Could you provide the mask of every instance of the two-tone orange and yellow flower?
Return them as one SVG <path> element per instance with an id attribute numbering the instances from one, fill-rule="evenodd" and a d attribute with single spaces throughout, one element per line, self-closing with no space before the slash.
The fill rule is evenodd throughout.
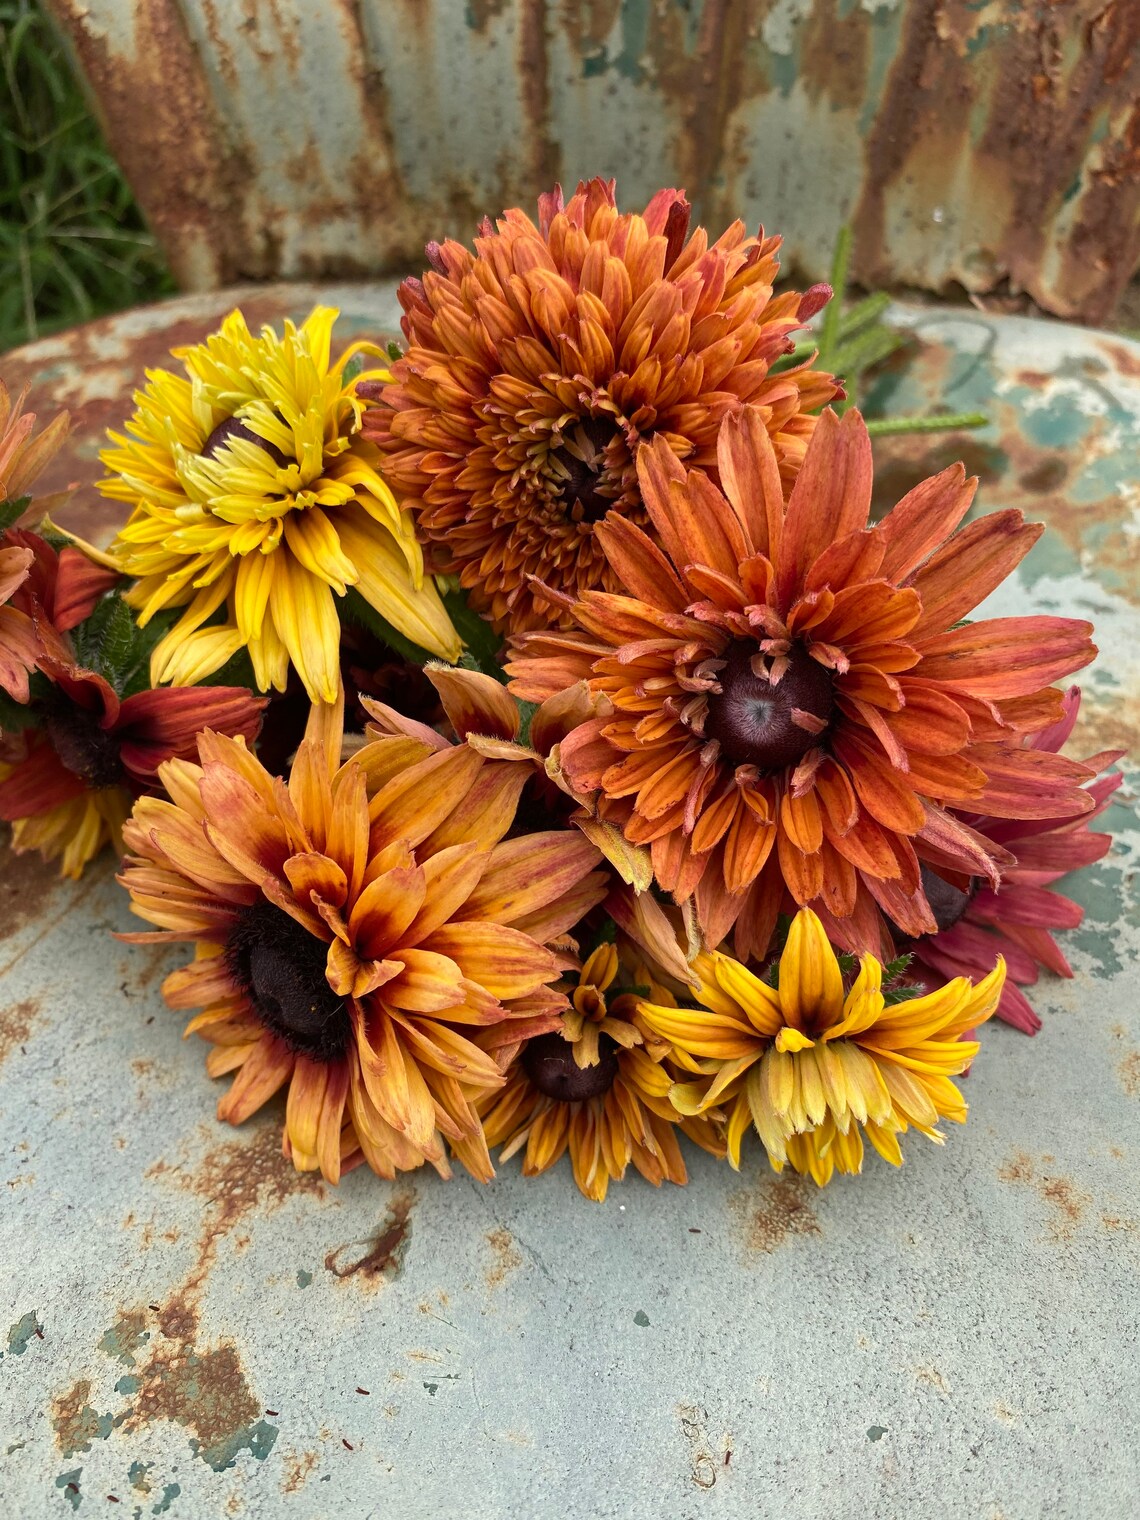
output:
<path id="1" fill-rule="evenodd" d="M 462 647 L 431 578 L 426 577 L 409 510 L 398 502 L 381 474 L 376 449 L 358 435 L 363 405 L 345 368 L 356 353 L 376 353 L 371 344 L 353 343 L 334 361 L 330 353 L 335 310 L 317 307 L 300 327 L 286 321 L 283 337 L 267 326 L 255 337 L 235 310 L 206 343 L 175 350 L 185 374 L 154 370 L 135 397 L 137 410 L 101 457 L 110 473 L 102 493 L 134 508 L 109 552 L 123 573 L 138 580 L 127 596 L 143 626 L 164 607 L 185 609 L 153 651 L 152 683 L 195 684 L 218 669 L 240 649 L 248 649 L 259 688 L 283 690 L 292 664 L 312 701 L 334 701 L 339 682 L 340 600 L 351 586 L 399 633 L 436 656 L 456 660 Z M 386 379 L 386 369 L 367 372 Z"/>
<path id="2" fill-rule="evenodd" d="M 505 1052 L 556 1025 L 568 999 L 554 986 L 573 961 L 553 945 L 606 892 L 597 852 L 582 835 L 563 829 L 509 836 L 523 771 L 516 763 L 490 761 L 465 744 L 438 747 L 406 734 L 377 736 L 342 763 L 342 702 L 315 707 L 287 783 L 268 774 L 243 744 L 208 732 L 199 738 L 199 764 L 173 762 L 160 772 L 171 800 L 141 800 L 123 833 L 130 855 L 122 877 L 136 913 L 157 928 L 134 939 L 193 942 L 197 959 L 168 978 L 163 989 L 172 1008 L 203 1009 L 188 1025 L 212 1046 L 206 1065 L 212 1075 L 237 1074 L 218 1106 L 219 1117 L 238 1124 L 286 1086 L 285 1149 L 300 1170 L 319 1170 L 331 1181 L 362 1159 L 386 1178 L 428 1162 L 446 1176 L 449 1150 L 479 1179 L 492 1175 L 478 1104 L 504 1085 Z"/>
<path id="3" fill-rule="evenodd" d="M 701 953 L 694 962 L 699 1008 L 684 1008 L 639 1001 L 638 1015 L 693 1075 L 673 1088 L 669 1097 L 680 1113 L 692 1116 L 724 1110 L 728 1160 L 738 1169 L 744 1136 L 754 1126 L 777 1173 L 787 1164 L 824 1186 L 835 1173 L 861 1172 L 865 1139 L 893 1166 L 903 1163 L 899 1137 L 911 1128 L 942 1144 L 941 1119 L 964 1123 L 968 1107 L 951 1079 L 965 1070 L 979 1050 L 977 1042 L 962 1037 L 992 1016 L 1006 978 L 1003 960 L 976 986 L 962 976 L 926 995 L 888 1004 L 882 992 L 882 966 L 872 954 L 863 955 L 856 981 L 846 993 L 839 961 L 816 914 L 805 908 L 795 916 L 772 984 L 724 952 Z"/>
<path id="4" fill-rule="evenodd" d="M 540 1176 L 568 1151 L 576 1184 L 588 1199 L 604 1201 L 610 1181 L 622 1181 L 631 1162 L 648 1182 L 685 1184 L 687 1172 L 678 1141 L 680 1130 L 718 1157 L 725 1152 L 712 1122 L 704 1116 L 683 1117 L 668 1099 L 676 1076 L 665 1059 L 668 1047 L 636 1017 L 637 987 L 661 1000 L 672 996 L 626 943 L 624 962 L 617 945 L 606 943 L 592 951 L 578 975 L 559 1028 L 527 1041 L 509 1072 L 505 1089 L 484 1099 L 481 1106 L 489 1146 L 502 1146 L 500 1160 L 522 1151 L 524 1176 Z"/>

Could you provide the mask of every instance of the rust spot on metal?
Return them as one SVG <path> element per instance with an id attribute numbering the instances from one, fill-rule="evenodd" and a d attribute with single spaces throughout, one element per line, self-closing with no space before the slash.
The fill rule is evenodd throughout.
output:
<path id="1" fill-rule="evenodd" d="M 312 1174 L 298 1173 L 282 1154 L 279 1128 L 265 1121 L 254 1130 L 250 1142 L 226 1141 L 214 1147 L 191 1169 L 161 1161 L 148 1170 L 147 1178 L 161 1176 L 204 1200 L 210 1208 L 205 1221 L 206 1241 L 213 1241 L 230 1231 L 259 1205 L 267 1210 L 279 1206 L 290 1196 L 301 1192 L 323 1198 L 326 1186 Z"/>
<path id="2" fill-rule="evenodd" d="M 821 1235 L 819 1222 L 811 1206 L 809 1185 L 796 1174 L 789 1174 L 779 1178 L 764 1180 L 748 1191 L 732 1197 L 731 1204 L 745 1248 L 750 1253 L 771 1253 L 783 1246 L 794 1236 Z"/>
<path id="3" fill-rule="evenodd" d="M 1140 1097 L 1140 1051 L 1133 1050 L 1124 1056 L 1118 1064 L 1116 1069 L 1118 1078 L 1122 1087 L 1126 1094 L 1132 1097 Z"/>
<path id="4" fill-rule="evenodd" d="M 53 897 L 63 889 L 57 865 L 44 862 L 37 854 L 27 853 L 16 855 L 7 843 L 0 847 L 0 942 L 15 935 L 28 925 L 42 920 Z"/>
<path id="5" fill-rule="evenodd" d="M 1060 489 L 1068 479 L 1069 467 L 1064 457 L 1059 455 L 1050 455 L 1043 458 L 1036 464 L 1019 476 L 1018 483 L 1021 488 L 1034 494 L 1050 494 Z"/>
<path id="6" fill-rule="evenodd" d="M 302 1453 L 286 1453 L 283 1458 L 284 1478 L 281 1487 L 284 1493 L 293 1493 L 300 1490 L 316 1467 L 319 1459 L 316 1450 Z"/>
<path id="7" fill-rule="evenodd" d="M 1052 1210 L 1048 1219 L 1049 1235 L 1054 1242 L 1062 1244 L 1071 1242 L 1084 1219 L 1092 1199 L 1069 1178 L 1044 1170 L 1055 1158 L 1044 1153 L 1038 1163 L 1026 1152 L 1016 1152 L 998 1171 L 999 1180 L 1011 1185 L 1031 1187 Z"/>
<path id="8" fill-rule="evenodd" d="M 862 193 L 854 219 L 857 278 L 871 286 L 909 275 L 899 268 L 900 225 L 927 217 L 941 201 L 968 224 L 943 260 L 943 282 L 961 277 L 972 291 L 994 290 L 1007 282 L 1058 314 L 1098 323 L 1110 314 L 1140 255 L 1140 7 L 1100 0 L 1076 0 L 1061 23 L 1052 8 L 1044 6 L 995 38 L 990 12 L 964 0 L 911 0 L 902 13 L 903 34 L 872 126 L 865 139 Z M 973 202 L 964 205 L 954 186 L 968 168 Z M 979 45 L 986 47 L 988 67 L 981 71 L 973 55 Z M 1062 39 L 1078 36 L 1084 45 L 1070 48 Z"/>
<path id="9" fill-rule="evenodd" d="M 493 1259 L 484 1274 L 488 1288 L 493 1290 L 501 1286 L 508 1276 L 522 1265 L 522 1256 L 515 1244 L 511 1234 L 504 1228 L 499 1228 L 487 1234 L 485 1238 L 492 1251 Z"/>
<path id="10" fill-rule="evenodd" d="M 809 99 L 814 103 L 824 99 L 836 110 L 858 111 L 863 103 L 871 60 L 872 16 L 860 6 L 850 7 L 846 15 L 826 1 L 815 5 L 804 23 L 798 75 Z"/>
<path id="11" fill-rule="evenodd" d="M 416 1196 L 414 1190 L 409 1189 L 393 1197 L 384 1223 L 368 1243 L 368 1249 L 355 1260 L 342 1264 L 341 1258 L 356 1243 L 350 1243 L 329 1252 L 324 1259 L 325 1268 L 337 1279 L 360 1277 L 363 1282 L 376 1287 L 382 1279 L 392 1279 L 400 1274 L 411 1233 L 411 1212 Z"/>
<path id="12" fill-rule="evenodd" d="M 40 1017 L 40 1001 L 30 997 L 0 1011 L 0 1068 L 14 1052 L 23 1048 Z"/>
<path id="13" fill-rule="evenodd" d="M 218 112 L 203 56 L 193 44 L 180 6 L 168 0 L 146 0 L 131 6 L 129 43 L 117 48 L 104 28 L 90 22 L 90 9 L 79 0 L 53 0 L 50 8 L 70 39 L 90 87 L 107 140 L 169 258 L 176 277 L 185 288 L 200 289 L 271 271 L 255 268 L 236 213 L 255 169 L 241 143 L 232 138 Z"/>
<path id="14" fill-rule="evenodd" d="M 63 1457 L 70 1457 L 77 1453 L 89 1451 L 94 1440 L 107 1438 L 113 1426 L 113 1416 L 109 1413 L 101 1415 L 91 1406 L 89 1400 L 92 1388 L 91 1380 L 81 1379 L 63 1394 L 54 1399 L 52 1405 L 52 1423 L 57 1447 Z"/>

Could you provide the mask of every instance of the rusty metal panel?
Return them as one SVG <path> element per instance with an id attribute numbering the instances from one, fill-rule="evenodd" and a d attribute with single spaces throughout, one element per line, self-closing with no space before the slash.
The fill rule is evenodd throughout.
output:
<path id="1" fill-rule="evenodd" d="M 245 278 L 361 276 L 419 265 L 424 240 L 449 234 L 469 239 L 478 218 L 584 174 L 616 175 L 623 203 L 637 207 L 661 184 L 687 184 L 701 217 L 717 229 L 739 214 L 786 234 L 789 267 L 805 279 L 824 278 L 838 226 L 849 220 L 856 230 L 855 275 L 867 285 L 1026 291 L 1047 310 L 1093 322 L 1106 319 L 1140 256 L 1140 5 L 1131 0 L 750 0 L 197 0 L 47 0 L 85 73 L 116 152 L 183 285 L 198 290 Z"/>
<path id="2" fill-rule="evenodd" d="M 234 1132 L 213 1121 L 213 1087 L 158 992 L 162 976 L 185 957 L 164 947 L 125 948 L 108 933 L 134 924 L 106 861 L 79 883 L 60 883 L 34 860 L 0 854 L 0 1262 L 0 1514 L 23 1516 L 393 1516 L 729 1517 L 825 1520 L 919 1514 L 1072 1520 L 1131 1512 L 1140 1483 L 1134 1412 L 1140 1401 L 1140 1226 L 1139 773 L 1134 767 L 1104 823 L 1117 834 L 1113 852 L 1065 886 L 1088 912 L 1066 941 L 1075 979 L 1044 978 L 1033 997 L 1045 1026 L 1035 1039 L 992 1026 L 966 1085 L 972 1118 L 944 1147 L 911 1145 L 901 1173 L 870 1159 L 864 1176 L 815 1187 L 771 1176 L 753 1148 L 740 1175 L 695 1152 L 690 1186 L 655 1191 L 634 1177 L 598 1207 L 579 1197 L 565 1168 L 527 1182 L 510 1163 L 490 1187 L 418 1173 L 389 1185 L 358 1169 L 337 1190 L 293 1173 L 280 1157 L 276 1112 Z M 1075 753 L 1140 741 L 1140 595 L 1135 572 L 1140 440 L 1140 345 L 1029 320 L 900 307 L 892 315 L 923 339 L 879 378 L 876 401 L 901 411 L 987 408 L 994 423 L 979 435 L 875 441 L 881 505 L 958 454 L 983 478 L 977 511 L 1019 504 L 1052 529 L 990 605 L 993 612 L 1082 612 L 1096 619 L 1102 654 L 1088 673 Z M 92 395 L 72 460 L 87 463 L 108 410 L 125 410 L 139 361 L 203 330 L 230 299 L 193 297 L 35 345 L 15 358 L 54 400 Z M 391 311 L 392 290 L 324 290 L 355 331 Z M 257 317 L 304 312 L 316 291 L 281 288 Z"/>

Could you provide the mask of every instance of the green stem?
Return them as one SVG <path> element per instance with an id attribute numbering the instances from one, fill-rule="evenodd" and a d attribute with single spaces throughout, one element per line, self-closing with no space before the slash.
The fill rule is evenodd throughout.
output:
<path id="1" fill-rule="evenodd" d="M 974 412 L 927 417 L 908 417 L 867 420 L 867 431 L 872 437 L 898 434 L 921 434 L 945 431 L 978 428 L 988 425 L 990 420 L 985 414 Z"/>
<path id="2" fill-rule="evenodd" d="M 834 252 L 830 278 L 833 295 L 825 310 L 820 336 L 820 358 L 825 362 L 830 359 L 837 342 L 847 279 L 847 268 L 851 249 L 852 235 L 850 227 L 844 226 L 839 231 Z"/>

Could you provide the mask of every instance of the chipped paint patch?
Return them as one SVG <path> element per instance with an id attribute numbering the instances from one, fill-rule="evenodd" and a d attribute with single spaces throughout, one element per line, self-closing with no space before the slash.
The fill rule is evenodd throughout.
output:
<path id="1" fill-rule="evenodd" d="M 80 1479 L 82 1474 L 82 1467 L 59 1474 L 55 1479 L 55 1487 L 63 1491 L 63 1496 L 70 1505 L 73 1511 L 78 1511 L 81 1501 Z"/>
<path id="2" fill-rule="evenodd" d="M 135 1354 L 150 1337 L 150 1332 L 146 1327 L 146 1315 L 144 1310 L 138 1309 L 122 1315 L 104 1334 L 98 1344 L 98 1349 L 124 1365 L 132 1367 L 138 1365 Z"/>
<path id="3" fill-rule="evenodd" d="M 38 1317 L 38 1312 L 34 1310 L 26 1313 L 9 1328 L 7 1338 L 8 1352 L 12 1355 L 23 1356 L 30 1341 L 33 1337 L 43 1338 L 43 1327 Z"/>
<path id="4" fill-rule="evenodd" d="M 106 1440 L 115 1424 L 114 1416 L 109 1412 L 100 1414 L 88 1403 L 92 1385 L 89 1379 L 80 1379 L 68 1390 L 53 1401 L 52 1423 L 57 1447 L 64 1458 L 90 1450 L 95 1439 Z"/>

